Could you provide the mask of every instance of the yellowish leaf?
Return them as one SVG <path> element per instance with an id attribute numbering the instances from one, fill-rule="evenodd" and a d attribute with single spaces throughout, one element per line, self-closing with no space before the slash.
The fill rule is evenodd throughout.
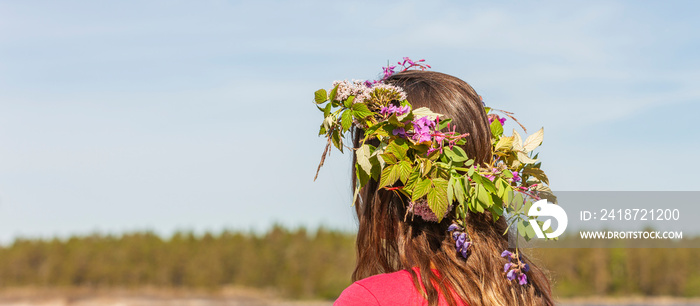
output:
<path id="1" fill-rule="evenodd" d="M 525 153 L 533 151 L 536 148 L 542 143 L 543 139 L 543 128 L 542 128 L 535 133 L 531 135 L 526 139 L 524 145 L 523 145 Z"/>

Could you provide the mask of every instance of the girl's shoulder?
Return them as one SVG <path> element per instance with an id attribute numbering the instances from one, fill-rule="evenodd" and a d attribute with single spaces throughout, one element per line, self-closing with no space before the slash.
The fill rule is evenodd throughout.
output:
<path id="1" fill-rule="evenodd" d="M 344 290 L 333 305 L 422 305 L 425 301 L 415 288 L 409 272 L 405 270 L 394 272 L 375 275 L 355 282 Z"/>
<path id="2" fill-rule="evenodd" d="M 375 275 L 355 282 L 343 291 L 334 304 L 335 306 L 350 305 L 427 305 L 427 302 L 415 287 L 410 272 L 405 270 L 394 272 Z M 447 305 L 442 295 L 440 298 L 439 305 Z M 414 270 L 418 275 L 420 283 L 420 276 L 418 269 L 414 267 Z"/>

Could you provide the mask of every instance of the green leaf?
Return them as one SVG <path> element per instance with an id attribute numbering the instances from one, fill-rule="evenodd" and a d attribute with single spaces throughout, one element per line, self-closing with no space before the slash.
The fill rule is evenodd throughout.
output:
<path id="1" fill-rule="evenodd" d="M 332 142 L 336 148 L 338 148 L 342 153 L 343 151 L 342 138 L 341 140 L 339 131 L 335 130 L 332 134 Z"/>
<path id="2" fill-rule="evenodd" d="M 508 136 L 506 137 L 501 137 L 497 143 L 496 144 L 494 148 L 495 151 L 504 150 L 509 150 L 512 148 L 514 140 L 514 136 Z"/>
<path id="3" fill-rule="evenodd" d="M 341 124 L 343 132 L 347 131 L 351 126 L 353 121 L 352 120 L 352 115 L 351 111 L 347 110 L 343 112 L 341 116 Z"/>
<path id="4" fill-rule="evenodd" d="M 494 219 L 494 221 L 496 221 L 500 218 L 499 217 L 503 215 L 503 207 L 500 205 L 492 205 L 489 209 L 492 213 L 492 215 Z"/>
<path id="5" fill-rule="evenodd" d="M 409 176 L 408 180 L 405 185 L 405 189 L 409 190 L 413 190 L 420 179 L 420 168 L 421 167 L 417 166 L 412 169 L 412 170 Z"/>
<path id="6" fill-rule="evenodd" d="M 372 115 L 372 112 L 368 109 L 366 105 L 361 103 L 355 103 L 357 104 L 353 104 L 351 108 L 353 111 L 354 116 L 358 117 L 359 118 L 364 118 L 368 116 Z"/>
<path id="7" fill-rule="evenodd" d="M 523 210 L 524 204 L 523 206 L 524 200 L 522 193 L 518 192 L 516 192 L 513 197 L 512 204 L 513 202 L 514 207 L 518 212 L 522 212 Z"/>
<path id="8" fill-rule="evenodd" d="M 411 162 L 407 161 L 402 161 L 398 164 L 399 172 L 399 176 L 401 181 L 404 182 L 404 186 L 407 183 L 412 172 Z"/>
<path id="9" fill-rule="evenodd" d="M 350 95 L 344 102 L 344 106 L 347 108 L 351 108 L 352 105 L 355 97 L 354 95 Z"/>
<path id="10" fill-rule="evenodd" d="M 324 117 L 328 117 L 329 116 L 331 111 L 332 105 L 331 103 L 328 103 L 324 109 Z"/>
<path id="11" fill-rule="evenodd" d="M 373 156 L 369 158 L 372 165 L 370 172 L 370 177 L 376 181 L 378 181 L 381 175 L 382 167 L 383 167 L 381 163 L 379 161 L 380 157 L 378 156 Z"/>
<path id="12" fill-rule="evenodd" d="M 377 124 L 367 128 L 364 133 L 365 135 L 365 140 L 367 139 L 379 129 L 380 129 L 386 124 L 383 122 Z"/>
<path id="13" fill-rule="evenodd" d="M 357 184 L 359 184 L 359 187 L 362 187 L 368 183 L 369 179 L 370 178 L 368 173 L 361 169 L 359 165 L 356 165 L 356 169 Z"/>
<path id="14" fill-rule="evenodd" d="M 325 89 L 320 89 L 315 92 L 315 96 L 314 99 L 317 104 L 320 104 L 327 101 L 328 99 L 327 93 Z"/>
<path id="15" fill-rule="evenodd" d="M 484 207 L 475 197 L 473 200 L 473 204 L 474 210 L 475 210 L 480 213 L 483 213 L 484 211 Z"/>
<path id="16" fill-rule="evenodd" d="M 393 141 L 389 143 L 386 149 L 386 152 L 389 153 L 393 154 L 398 160 L 402 160 L 406 159 L 406 154 L 408 150 L 408 146 L 404 141 L 399 139 L 400 140 Z"/>
<path id="17" fill-rule="evenodd" d="M 427 195 L 427 199 L 428 205 L 433 213 L 437 216 L 439 222 L 442 220 L 447 211 L 449 204 L 447 201 L 447 180 L 440 178 L 436 178 L 432 180 L 433 187 L 429 191 Z"/>
<path id="18" fill-rule="evenodd" d="M 494 138 L 497 138 L 501 136 L 503 132 L 503 127 L 500 122 L 499 120 L 494 120 L 491 124 L 490 126 L 491 132 Z"/>
<path id="19" fill-rule="evenodd" d="M 458 146 L 453 146 L 453 148 L 452 150 L 455 155 L 459 157 L 458 159 L 452 159 L 456 162 L 460 162 L 469 160 L 469 159 L 466 152 L 460 147 Z"/>
<path id="20" fill-rule="evenodd" d="M 513 176 L 512 172 L 509 170 L 507 169 L 502 172 L 502 176 L 505 178 L 512 178 Z"/>
<path id="21" fill-rule="evenodd" d="M 488 191 L 493 194 L 496 194 L 497 192 L 495 186 L 493 182 L 487 178 L 479 175 L 477 174 L 479 176 L 480 184 Z M 475 174 L 475 177 L 471 177 L 474 179 L 476 176 Z"/>
<path id="22" fill-rule="evenodd" d="M 529 221 L 525 227 L 526 233 L 528 238 L 532 238 L 536 237 L 536 234 L 531 224 L 530 225 Z"/>
<path id="23" fill-rule="evenodd" d="M 447 191 L 447 198 L 448 203 L 453 203 L 454 197 L 454 184 L 455 178 L 454 176 L 450 176 L 450 179 L 448 180 Z"/>
<path id="24" fill-rule="evenodd" d="M 525 237 L 527 236 L 526 225 L 529 224 L 527 221 L 523 220 L 523 221 L 518 222 L 517 226 L 518 234 L 521 236 Z"/>
<path id="25" fill-rule="evenodd" d="M 462 180 L 461 185 L 462 183 L 465 199 L 467 199 L 471 191 L 471 185 L 467 176 L 463 177 Z"/>
<path id="26" fill-rule="evenodd" d="M 388 122 L 392 125 L 396 127 L 404 127 L 405 125 L 400 121 L 399 120 L 395 114 L 393 114 L 388 118 Z"/>
<path id="27" fill-rule="evenodd" d="M 496 182 L 497 195 L 499 198 L 503 198 L 505 191 L 506 193 L 506 188 L 507 184 L 502 178 L 498 178 Z"/>
<path id="28" fill-rule="evenodd" d="M 476 170 L 472 167 L 469 167 L 468 172 L 467 170 L 467 174 L 469 177 L 473 177 L 473 175 L 475 171 Z"/>
<path id="29" fill-rule="evenodd" d="M 401 171 L 400 167 L 397 165 L 390 165 L 383 169 L 382 174 L 381 172 L 380 184 L 379 188 L 391 186 L 399 179 Z"/>
<path id="30" fill-rule="evenodd" d="M 480 203 L 485 207 L 489 207 L 493 204 L 490 195 L 484 187 L 483 185 L 478 185 L 477 190 L 477 198 Z"/>
<path id="31" fill-rule="evenodd" d="M 430 190 L 432 186 L 432 183 L 430 179 L 426 179 L 418 182 L 413 190 L 412 199 L 412 201 L 416 201 L 426 195 Z"/>
<path id="32" fill-rule="evenodd" d="M 459 177 L 458 178 L 454 180 L 453 185 L 454 183 L 453 191 L 456 199 L 460 204 L 464 204 L 465 197 L 465 193 L 463 183 L 463 178 Z"/>
<path id="33" fill-rule="evenodd" d="M 329 97 L 330 100 L 333 101 L 336 99 L 338 85 L 336 85 L 331 91 Z"/>
<path id="34" fill-rule="evenodd" d="M 398 163 L 398 161 L 396 157 L 391 153 L 389 152 L 387 152 L 380 155 L 384 162 L 391 165 Z"/>
<path id="35" fill-rule="evenodd" d="M 437 130 L 441 130 L 447 127 L 448 124 L 452 122 L 452 119 L 448 118 L 444 119 L 440 119 Z"/>

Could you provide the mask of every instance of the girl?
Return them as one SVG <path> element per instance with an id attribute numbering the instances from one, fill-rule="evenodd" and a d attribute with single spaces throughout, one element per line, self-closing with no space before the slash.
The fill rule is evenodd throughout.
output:
<path id="1" fill-rule="evenodd" d="M 524 258 L 529 266 L 526 285 L 521 285 L 504 277 L 504 259 L 500 253 L 508 248 L 508 236 L 504 235 L 507 225 L 503 217 L 494 222 L 491 212 L 469 212 L 465 223 L 472 244 L 465 259 L 455 248 L 455 243 L 448 228 L 456 216 L 450 211 L 441 222 L 432 222 L 410 215 L 407 199 L 399 194 L 378 186 L 376 180 L 370 180 L 360 191 L 355 203 L 359 226 L 357 237 L 357 263 L 352 278 L 354 283 L 344 290 L 333 305 L 553 305 L 548 279 L 542 270 Z M 469 157 L 475 160 L 475 164 L 485 164 L 493 158 L 489 122 L 480 98 L 472 87 L 456 77 L 431 71 L 409 70 L 393 74 L 382 82 L 402 88 L 413 108 L 426 107 L 451 119 L 458 132 L 469 134 L 463 147 Z M 352 127 L 354 147 L 358 148 L 364 136 L 362 128 Z M 353 187 L 358 178 L 353 170 Z"/>

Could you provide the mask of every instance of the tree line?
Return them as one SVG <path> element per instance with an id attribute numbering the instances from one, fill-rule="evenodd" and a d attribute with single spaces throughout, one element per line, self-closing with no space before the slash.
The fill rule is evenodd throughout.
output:
<path id="1" fill-rule="evenodd" d="M 354 234 L 325 228 L 309 231 L 304 228 L 287 229 L 277 225 L 261 235 L 239 231 L 226 231 L 216 234 L 197 235 L 183 230 L 166 239 L 152 232 L 136 232 L 117 236 L 98 234 L 72 237 L 68 239 L 17 239 L 10 245 L 0 248 L 0 288 L 28 286 L 51 287 L 133 287 L 149 286 L 173 288 L 207 288 L 215 290 L 224 286 L 241 286 L 275 290 L 286 297 L 334 299 L 351 282 L 350 277 L 355 263 Z M 537 263 L 550 271 L 555 295 L 562 297 L 594 295 L 666 295 L 700 297 L 700 249 L 534 249 L 529 251 Z"/>

